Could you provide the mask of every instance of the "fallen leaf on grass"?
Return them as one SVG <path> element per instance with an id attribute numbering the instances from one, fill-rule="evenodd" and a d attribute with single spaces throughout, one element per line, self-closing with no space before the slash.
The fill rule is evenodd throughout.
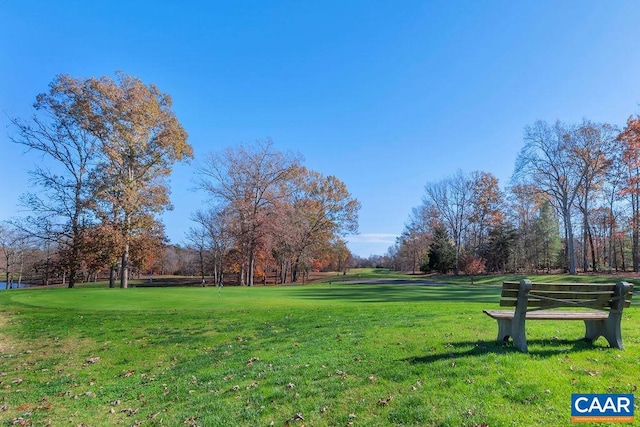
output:
<path id="1" fill-rule="evenodd" d="M 99 361 L 100 359 L 100 357 L 91 357 L 87 359 L 85 363 L 88 364 L 93 364 Z"/>
<path id="2" fill-rule="evenodd" d="M 378 404 L 383 405 L 381 406 L 385 406 L 387 405 L 393 400 L 393 396 L 390 395 L 390 396 L 385 399 L 379 399 Z"/>
<path id="3" fill-rule="evenodd" d="M 126 413 L 128 416 L 132 416 L 136 414 L 139 410 L 137 407 L 136 409 L 130 408 L 126 408 L 119 411 L 122 413 Z"/>
<path id="4" fill-rule="evenodd" d="M 185 419 L 183 423 L 193 427 L 197 426 L 196 418 L 194 417 L 190 417 L 186 419 Z"/>

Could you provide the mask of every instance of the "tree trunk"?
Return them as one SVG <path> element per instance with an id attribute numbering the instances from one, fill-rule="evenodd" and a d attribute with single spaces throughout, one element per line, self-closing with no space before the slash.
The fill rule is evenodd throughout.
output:
<path id="1" fill-rule="evenodd" d="M 113 288 L 115 287 L 116 275 L 116 267 L 115 265 L 111 265 L 109 271 L 109 288 Z"/>
<path id="2" fill-rule="evenodd" d="M 613 264 L 615 261 L 615 250 L 614 233 L 614 229 L 613 216 L 611 212 L 610 216 L 609 227 L 609 240 L 608 244 L 609 248 L 609 253 L 608 268 L 610 274 L 613 268 Z M 612 213 L 613 211 L 612 206 L 610 208 Z"/>
<path id="3" fill-rule="evenodd" d="M 566 207 L 563 209 L 563 213 L 565 225 L 565 233 L 567 249 L 568 264 L 569 274 L 576 274 L 576 265 L 574 244 L 572 224 L 571 221 L 571 213 L 569 208 Z"/>
<path id="4" fill-rule="evenodd" d="M 583 255 L 582 253 L 583 272 L 588 272 L 588 225 L 586 209 L 585 207 L 585 211 L 583 214 L 583 230 L 582 249 Z"/>
<path id="5" fill-rule="evenodd" d="M 205 276 L 204 257 L 203 251 L 202 248 L 199 252 L 200 264 L 201 274 L 202 284 L 204 287 L 205 283 Z"/>
<path id="6" fill-rule="evenodd" d="M 124 246 L 124 249 L 121 260 L 120 277 L 120 288 L 128 288 L 128 282 L 129 270 L 128 266 L 129 256 L 129 242 L 127 241 Z"/>
<path id="7" fill-rule="evenodd" d="M 47 247 L 47 257 L 45 267 L 44 281 L 44 285 L 47 286 L 49 285 L 49 278 L 50 260 L 50 256 L 49 247 Z"/>
<path id="8" fill-rule="evenodd" d="M 459 276 L 459 267 L 460 247 L 460 240 L 461 240 L 459 235 L 455 235 L 455 257 L 454 274 L 455 276 Z"/>
<path id="9" fill-rule="evenodd" d="M 80 253 L 79 254 L 80 235 L 78 223 L 78 215 L 79 214 L 75 213 L 72 219 L 71 258 L 69 261 L 69 277 L 68 288 L 74 288 L 77 278 L 77 272 L 79 263 L 79 259 Z M 79 197 L 76 189 L 76 207 L 80 206 Z M 64 284 L 64 278 L 63 281 Z"/>
<path id="10" fill-rule="evenodd" d="M 597 264 L 595 248 L 593 237 L 592 233 L 590 228 L 588 228 L 588 235 L 589 243 L 591 251 L 592 267 L 592 271 L 595 272 L 597 271 Z"/>
<path id="11" fill-rule="evenodd" d="M 213 280 L 216 285 L 216 287 L 219 283 L 218 273 L 218 269 L 217 260 L 214 259 L 213 264 Z"/>
<path id="12" fill-rule="evenodd" d="M 254 286 L 254 277 L 255 261 L 255 257 L 254 246 L 255 245 L 251 244 L 249 252 L 249 260 L 247 276 L 247 280 L 248 286 Z"/>
<path id="13" fill-rule="evenodd" d="M 129 256 L 131 236 L 131 218 L 129 214 L 125 212 L 125 217 L 124 222 L 125 226 L 124 235 L 124 245 L 122 257 L 121 261 L 120 280 L 120 288 L 128 288 L 129 272 Z M 130 180 L 133 180 L 133 173 L 131 169 L 129 170 Z"/>
<path id="14" fill-rule="evenodd" d="M 634 272 L 639 272 L 639 244 L 640 240 L 639 229 L 639 221 L 637 208 L 634 206 L 633 218 L 632 223 L 633 228 L 632 233 L 632 263 Z M 636 200 L 638 197 L 636 195 Z"/>

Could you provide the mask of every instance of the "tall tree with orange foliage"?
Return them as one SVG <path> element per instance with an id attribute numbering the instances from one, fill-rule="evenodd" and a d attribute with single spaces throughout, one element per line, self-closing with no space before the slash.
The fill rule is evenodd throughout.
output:
<path id="1" fill-rule="evenodd" d="M 640 240 L 640 116 L 628 118 L 626 126 L 618 136 L 618 140 L 623 146 L 622 160 L 627 168 L 627 179 L 621 193 L 629 196 L 631 205 L 632 215 L 631 219 L 632 231 L 632 253 L 633 271 L 637 273 L 640 269 L 640 250 L 639 246 Z"/>
<path id="2" fill-rule="evenodd" d="M 315 249 L 321 248 L 334 239 L 357 233 L 359 203 L 349 192 L 345 184 L 335 176 L 325 176 L 317 172 L 301 168 L 297 174 L 298 189 L 291 195 L 289 210 L 283 225 L 289 232 L 291 253 L 293 257 L 292 262 L 292 281 L 296 282 L 299 269 L 303 260 L 313 258 Z"/>
<path id="3" fill-rule="evenodd" d="M 487 233 L 490 227 L 499 225 L 503 219 L 502 207 L 503 197 L 498 184 L 498 179 L 492 174 L 488 172 L 478 171 L 472 173 L 470 178 L 472 182 L 472 194 L 470 203 L 471 207 L 470 219 L 476 253 L 481 250 L 487 237 Z"/>
<path id="4" fill-rule="evenodd" d="M 144 234 L 145 226 L 149 226 L 148 218 L 170 208 L 169 189 L 165 179 L 170 175 L 173 164 L 192 158 L 192 148 L 187 142 L 187 134 L 172 110 L 172 101 L 169 95 L 160 91 L 154 84 L 146 85 L 138 78 L 119 73 L 115 80 L 108 77 L 88 79 L 86 83 L 91 90 L 90 109 L 82 113 L 89 129 L 100 140 L 102 156 L 95 178 L 97 199 L 105 206 L 104 212 L 112 212 L 112 218 L 122 236 L 123 243 L 120 270 L 120 287 L 128 287 L 129 264 L 132 245 L 136 237 Z"/>

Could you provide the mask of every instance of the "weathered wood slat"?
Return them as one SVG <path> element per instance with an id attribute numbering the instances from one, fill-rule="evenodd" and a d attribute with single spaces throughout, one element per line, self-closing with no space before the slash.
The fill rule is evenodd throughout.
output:
<path id="1" fill-rule="evenodd" d="M 557 290 L 547 291 L 549 290 L 543 290 L 539 288 L 533 288 L 529 294 L 532 295 L 538 295 L 557 296 L 561 298 L 585 298 L 589 296 L 601 296 L 610 299 L 613 292 L 612 290 L 600 291 L 597 290 L 581 291 L 575 289 Z M 505 289 L 500 296 L 507 297 L 517 298 L 518 294 L 518 289 Z M 578 296 L 571 296 L 576 295 Z"/>
<path id="2" fill-rule="evenodd" d="M 561 311 L 557 310 L 551 311 L 540 310 L 542 311 L 537 311 L 527 312 L 526 319 L 545 320 L 602 320 L 608 318 L 608 313 L 601 311 L 597 312 Z M 484 313 L 495 319 L 512 319 L 514 315 L 514 311 L 510 310 L 483 310 Z"/>
<path id="3" fill-rule="evenodd" d="M 594 307 L 592 308 L 598 307 L 602 309 L 609 309 L 612 307 L 612 303 L 608 300 L 608 301 L 597 302 L 593 302 L 593 299 L 587 299 L 583 300 L 572 300 L 577 303 L 582 302 L 584 306 Z M 534 297 L 530 297 L 528 303 L 528 307 L 544 307 L 555 306 L 559 304 L 546 300 L 535 299 Z M 516 307 L 517 299 L 503 298 L 500 302 L 500 306 L 505 307 Z M 624 308 L 628 308 L 630 306 L 631 302 L 625 299 Z M 580 304 L 575 304 L 576 306 L 580 306 Z M 568 305 L 567 303 L 562 306 Z"/>
<path id="4" fill-rule="evenodd" d="M 570 299 L 609 299 L 613 296 L 613 291 L 592 291 L 588 292 L 566 291 L 542 291 L 538 289 L 532 289 L 529 294 L 530 296 L 542 296 L 551 298 Z M 511 298 L 517 298 L 518 292 L 513 290 L 507 290 L 502 292 L 502 297 Z"/>
<path id="5" fill-rule="evenodd" d="M 615 288 L 615 284 L 579 284 L 557 283 L 532 283 L 532 290 L 556 291 L 565 292 L 596 292 L 600 291 L 607 292 L 612 292 Z M 503 290 L 514 290 L 517 292 L 519 284 L 518 282 L 504 282 L 503 286 Z"/>

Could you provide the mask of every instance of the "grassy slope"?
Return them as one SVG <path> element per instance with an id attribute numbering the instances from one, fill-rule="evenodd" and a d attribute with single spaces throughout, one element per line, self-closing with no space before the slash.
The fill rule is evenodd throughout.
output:
<path id="1" fill-rule="evenodd" d="M 7 425 L 20 418 L 36 425 L 202 425 L 313 425 L 317 426 L 362 425 L 569 425 L 571 392 L 634 392 L 640 379 L 640 334 L 635 327 L 640 313 L 633 305 L 622 322 L 626 351 L 607 349 L 602 339 L 592 346 L 581 343 L 582 322 L 529 322 L 530 354 L 523 354 L 493 342 L 498 326 L 480 311 L 497 306 L 500 280 L 490 285 L 410 286 L 325 284 L 302 287 L 237 288 L 74 289 L 10 291 L 0 293 L 0 375 L 1 422 Z M 381 273 L 355 272 L 371 278 Z"/>

